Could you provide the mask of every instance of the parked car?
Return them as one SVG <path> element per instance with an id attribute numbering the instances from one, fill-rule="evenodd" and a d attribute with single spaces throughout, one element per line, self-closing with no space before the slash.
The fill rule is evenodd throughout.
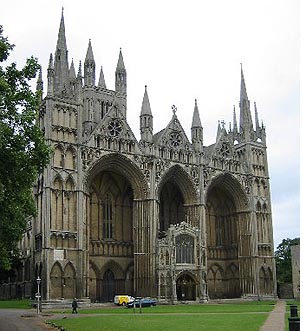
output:
<path id="1" fill-rule="evenodd" d="M 135 304 L 135 307 L 140 307 L 140 303 L 141 303 L 141 307 L 148 307 L 155 306 L 157 305 L 157 301 L 155 299 L 149 298 L 135 298 L 135 300 L 131 302 L 127 303 L 127 307 L 129 308 L 133 308 Z"/>
<path id="2" fill-rule="evenodd" d="M 120 305 L 124 306 L 129 303 L 135 300 L 134 299 L 132 296 L 126 295 L 116 295 L 114 298 L 114 302 L 116 305 Z"/>

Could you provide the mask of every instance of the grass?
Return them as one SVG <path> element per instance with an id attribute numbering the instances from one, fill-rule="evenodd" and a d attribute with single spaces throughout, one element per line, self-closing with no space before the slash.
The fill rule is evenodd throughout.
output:
<path id="1" fill-rule="evenodd" d="M 64 318 L 49 321 L 60 327 L 64 327 L 66 331 L 114 331 L 124 331 L 127 329 L 134 331 L 157 331 L 161 330 L 188 331 L 245 331 L 258 331 L 261 326 L 274 306 L 274 302 L 262 302 L 258 303 L 252 302 L 251 303 L 235 304 L 218 304 L 161 306 L 146 308 L 142 308 L 142 314 L 139 313 L 139 308 L 134 315 L 133 309 L 120 308 L 106 309 L 79 309 L 80 314 L 99 314 L 94 316 L 83 316 L 75 318 L 70 318 L 70 315 L 65 315 Z"/>
<path id="2" fill-rule="evenodd" d="M 27 299 L 21 299 L 17 300 L 17 299 L 15 300 L 0 300 L 0 309 L 6 308 L 19 309 L 26 309 L 30 308 L 30 301 Z"/>

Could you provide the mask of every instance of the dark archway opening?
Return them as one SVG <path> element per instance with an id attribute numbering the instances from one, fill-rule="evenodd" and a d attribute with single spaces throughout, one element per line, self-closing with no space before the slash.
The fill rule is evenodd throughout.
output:
<path id="1" fill-rule="evenodd" d="M 111 302 L 114 300 L 115 290 L 115 280 L 114 273 L 109 269 L 104 273 L 103 282 L 102 301 L 107 302 Z"/>
<path id="2" fill-rule="evenodd" d="M 239 260 L 238 256 L 239 242 L 239 232 L 238 227 L 239 213 L 238 209 L 242 202 L 240 192 L 235 189 L 237 182 L 231 182 L 231 178 L 223 177 L 217 183 L 210 188 L 207 195 L 206 208 L 206 225 L 207 239 L 208 261 L 208 273 L 207 277 L 208 289 L 208 294 L 211 299 L 220 298 L 235 298 L 241 296 L 239 274 Z"/>
<path id="3" fill-rule="evenodd" d="M 184 273 L 186 274 L 183 274 L 177 279 L 176 286 L 177 299 L 183 301 L 195 301 L 196 299 L 196 283 L 192 277 L 188 274 Z"/>
<path id="4" fill-rule="evenodd" d="M 177 185 L 170 180 L 168 180 L 164 185 L 161 191 L 160 196 L 160 208 L 159 215 L 160 225 L 160 229 L 159 238 L 163 237 L 164 233 L 168 229 L 171 224 L 175 224 L 180 223 L 185 220 L 184 199 L 182 194 L 180 190 Z"/>

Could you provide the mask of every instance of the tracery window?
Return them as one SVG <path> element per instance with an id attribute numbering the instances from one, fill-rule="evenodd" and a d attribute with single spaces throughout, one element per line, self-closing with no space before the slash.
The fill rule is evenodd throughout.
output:
<path id="1" fill-rule="evenodd" d="M 113 216 L 112 203 L 109 197 L 107 196 L 105 201 L 103 205 L 103 215 L 104 225 L 104 229 L 103 233 L 104 239 L 112 239 L 113 237 Z"/>
<path id="2" fill-rule="evenodd" d="M 170 135 L 170 145 L 174 148 L 178 147 L 178 145 L 179 147 L 182 141 L 180 134 L 177 132 L 172 132 Z"/>
<path id="3" fill-rule="evenodd" d="M 116 137 L 120 135 L 122 131 L 122 124 L 117 119 L 113 119 L 113 120 L 109 122 L 108 127 L 109 134 L 113 137 Z"/>
<path id="4" fill-rule="evenodd" d="M 228 144 L 224 142 L 223 144 L 222 142 L 222 145 L 219 151 L 220 156 L 224 158 L 228 157 L 228 155 L 229 157 L 231 153 L 230 152 L 230 148 Z"/>
<path id="5" fill-rule="evenodd" d="M 193 264 L 194 262 L 194 238 L 189 235 L 183 234 L 176 237 L 176 263 Z"/>

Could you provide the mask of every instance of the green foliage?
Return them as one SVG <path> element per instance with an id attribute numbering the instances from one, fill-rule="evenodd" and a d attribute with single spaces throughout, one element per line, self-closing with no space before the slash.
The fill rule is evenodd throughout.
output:
<path id="1" fill-rule="evenodd" d="M 43 134 L 36 123 L 38 115 L 38 109 L 41 98 L 41 91 L 33 92 L 29 84 L 30 80 L 35 78 L 40 67 L 36 59 L 32 57 L 27 60 L 24 68 L 18 70 L 15 62 L 2 67 L 3 62 L 7 60 L 10 51 L 14 48 L 2 34 L 4 29 L 0 25 L 0 141 L 0 268 L 8 270 L 10 268 L 13 257 L 18 255 L 17 244 L 26 228 L 27 220 L 35 214 L 35 207 L 32 189 L 39 173 L 45 167 L 49 160 L 50 150 L 45 142 Z"/>
<path id="2" fill-rule="evenodd" d="M 276 267 L 277 273 L 277 279 L 278 283 L 291 283 L 292 281 L 292 274 L 291 255 L 291 251 L 290 247 L 293 245 L 300 244 L 300 238 L 291 239 L 287 238 L 288 239 L 283 239 L 281 243 L 277 246 L 277 250 L 275 252 Z"/>

